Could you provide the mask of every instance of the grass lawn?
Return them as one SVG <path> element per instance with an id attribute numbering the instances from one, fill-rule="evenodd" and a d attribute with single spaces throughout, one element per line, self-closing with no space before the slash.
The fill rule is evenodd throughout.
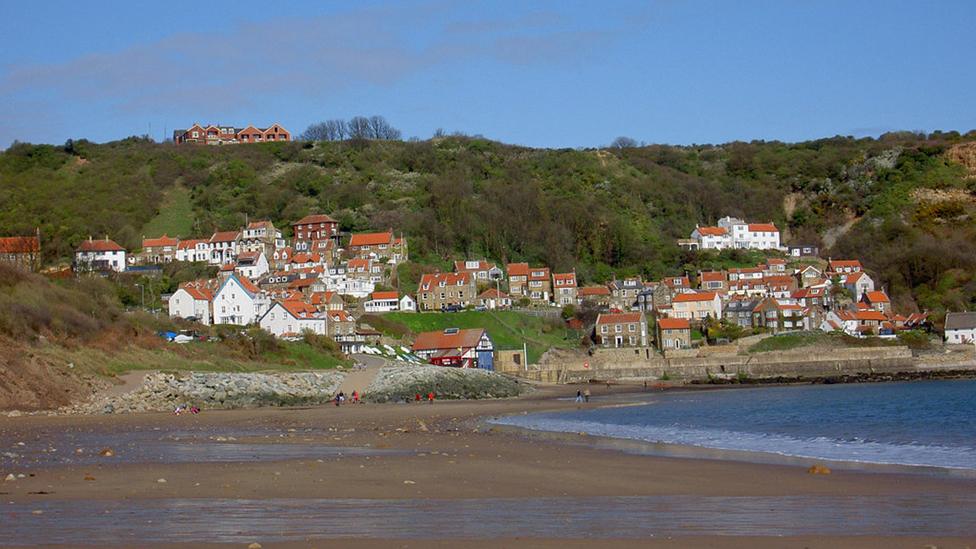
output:
<path id="1" fill-rule="evenodd" d="M 165 234 L 172 237 L 186 237 L 191 235 L 194 216 L 190 191 L 181 185 L 176 185 L 167 192 L 157 215 L 148 222 L 142 229 L 142 233 L 151 238 Z"/>
<path id="2" fill-rule="evenodd" d="M 552 347 L 569 348 L 578 345 L 574 333 L 566 329 L 561 321 L 554 321 L 513 311 L 463 311 L 455 313 L 390 313 L 383 315 L 379 326 L 374 326 L 377 330 L 396 336 L 408 332 L 412 334 L 428 331 L 437 331 L 449 328 L 485 328 L 499 350 L 512 350 L 521 349 L 524 341 L 527 347 L 530 362 L 536 362 L 546 350 Z"/>

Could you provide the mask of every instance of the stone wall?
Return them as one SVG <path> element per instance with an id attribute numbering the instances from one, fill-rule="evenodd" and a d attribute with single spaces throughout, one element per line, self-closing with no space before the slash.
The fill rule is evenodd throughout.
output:
<path id="1" fill-rule="evenodd" d="M 708 379 L 712 377 L 731 378 L 742 376 L 753 378 L 772 378 L 776 377 L 799 378 L 827 377 L 861 373 L 891 373 L 916 370 L 920 368 L 908 348 L 899 346 L 843 349 L 802 349 L 746 355 L 716 355 L 700 357 L 664 357 L 647 349 L 619 349 L 597 350 L 592 355 L 567 351 L 548 354 L 546 362 L 523 373 L 526 377 L 544 382 L 571 383 L 592 380 L 657 380 L 666 379 L 683 382 Z"/>

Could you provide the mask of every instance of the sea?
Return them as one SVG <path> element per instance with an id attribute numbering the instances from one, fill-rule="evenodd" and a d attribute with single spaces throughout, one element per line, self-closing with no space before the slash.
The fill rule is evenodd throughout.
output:
<path id="1" fill-rule="evenodd" d="M 720 457 L 768 462 L 770 456 L 801 458 L 851 464 L 893 465 L 955 471 L 968 475 L 976 474 L 976 379 L 890 383 L 787 386 L 645 393 L 621 402 L 619 398 L 595 399 L 573 411 L 510 416 L 495 419 L 494 423 L 539 431 L 576 433 L 621 440 L 725 451 Z"/>

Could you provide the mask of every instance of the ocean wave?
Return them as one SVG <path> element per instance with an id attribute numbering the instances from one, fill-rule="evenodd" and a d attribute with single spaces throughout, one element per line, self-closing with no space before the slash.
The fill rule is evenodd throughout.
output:
<path id="1" fill-rule="evenodd" d="M 680 426 L 626 425 L 590 421 L 562 419 L 545 415 L 500 417 L 495 423 L 541 431 L 564 432 L 584 432 L 591 435 L 658 443 L 692 446 L 721 450 L 756 452 L 793 457 L 874 464 L 918 466 L 976 470 L 976 448 L 912 443 L 900 444 L 868 440 L 860 437 L 852 437 L 844 440 L 826 437 L 797 438 L 778 434 L 745 432 Z"/>

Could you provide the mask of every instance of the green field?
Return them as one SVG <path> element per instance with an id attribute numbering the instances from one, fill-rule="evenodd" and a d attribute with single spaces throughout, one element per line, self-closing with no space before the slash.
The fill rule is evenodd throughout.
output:
<path id="1" fill-rule="evenodd" d="M 193 213 L 193 205 L 190 191 L 183 186 L 177 185 L 168 190 L 157 214 L 142 229 L 144 235 L 149 238 L 158 237 L 164 234 L 173 237 L 185 238 L 192 235 L 194 214 Z"/>
<path id="2" fill-rule="evenodd" d="M 499 350 L 510 350 L 521 349 L 524 343 L 527 348 L 530 362 L 537 362 L 542 354 L 551 347 L 569 348 L 577 346 L 578 342 L 575 333 L 566 329 L 561 320 L 551 320 L 511 311 L 483 312 L 469 311 L 454 313 L 390 313 L 383 315 L 380 322 L 375 322 L 374 328 L 392 336 L 398 337 L 404 334 L 415 334 L 427 331 L 443 330 L 449 328 L 485 328 Z"/>

